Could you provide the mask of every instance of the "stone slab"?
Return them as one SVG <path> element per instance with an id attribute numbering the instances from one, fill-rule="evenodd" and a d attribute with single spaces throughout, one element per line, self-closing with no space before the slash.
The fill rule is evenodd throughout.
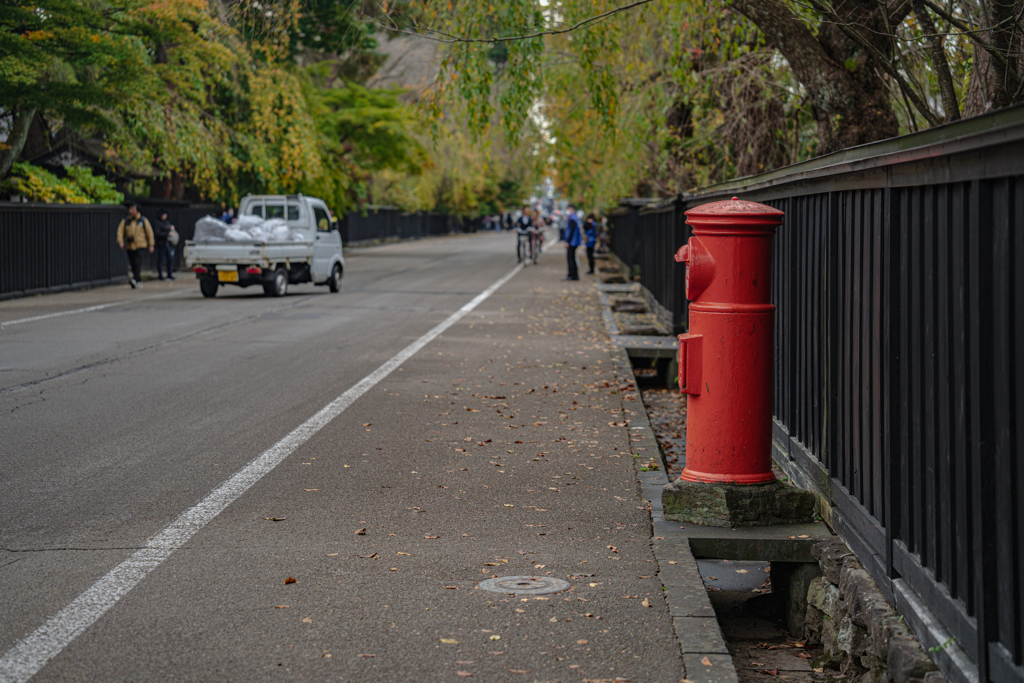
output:
<path id="1" fill-rule="evenodd" d="M 684 654 L 683 659 L 687 677 L 686 680 L 692 683 L 739 683 L 739 679 L 731 657 L 727 655 L 713 654 Z"/>
<path id="2" fill-rule="evenodd" d="M 717 620 L 714 616 L 704 617 L 673 617 L 673 623 L 683 654 L 713 654 L 728 655 L 729 652 L 723 637 Z"/>
<path id="3" fill-rule="evenodd" d="M 738 560 L 759 560 L 773 562 L 816 562 L 811 550 L 815 544 L 833 538 L 824 522 L 762 527 L 739 527 L 734 529 L 686 524 L 664 520 L 656 520 L 654 524 L 655 536 L 674 539 L 686 538 L 693 557 Z"/>
<path id="4" fill-rule="evenodd" d="M 615 346 L 625 349 L 630 357 L 639 358 L 674 358 L 678 352 L 679 344 L 678 340 L 675 336 L 653 335 L 641 335 L 613 334 L 610 342 Z"/>
<path id="5" fill-rule="evenodd" d="M 662 495 L 666 518 L 686 523 L 723 527 L 760 526 L 801 523 L 812 520 L 816 498 L 813 493 L 779 481 L 764 484 L 750 485 L 715 483 L 704 483 L 676 480 L 665 487 Z"/>

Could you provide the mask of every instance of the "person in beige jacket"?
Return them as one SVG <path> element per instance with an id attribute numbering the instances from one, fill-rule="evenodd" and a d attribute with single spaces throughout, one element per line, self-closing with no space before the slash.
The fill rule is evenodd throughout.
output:
<path id="1" fill-rule="evenodd" d="M 129 215 L 119 223 L 116 237 L 119 248 L 125 249 L 131 267 L 132 273 L 129 281 L 132 288 L 142 288 L 141 277 L 142 250 L 148 248 L 149 253 L 154 253 L 155 241 L 153 230 L 149 221 L 139 213 L 137 204 L 131 202 L 128 206 Z"/>

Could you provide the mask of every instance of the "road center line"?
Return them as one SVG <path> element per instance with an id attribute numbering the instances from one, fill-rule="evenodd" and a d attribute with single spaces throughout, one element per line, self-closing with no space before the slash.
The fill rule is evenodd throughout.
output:
<path id="1" fill-rule="evenodd" d="M 155 569 L 163 563 L 207 524 L 309 439 L 403 363 L 474 309 L 524 268 L 521 263 L 442 322 L 412 343 L 332 401 L 210 493 L 205 498 L 147 541 L 142 548 L 118 565 L 49 620 L 6 652 L 0 659 L 0 683 L 23 683 L 27 681 Z"/>
<path id="2" fill-rule="evenodd" d="M 95 311 L 117 306 L 165 297 L 180 293 L 180 291 L 175 291 L 136 299 L 113 302 L 85 307 L 25 318 L 6 321 L 0 321 L 0 328 L 4 327 L 69 315 Z"/>

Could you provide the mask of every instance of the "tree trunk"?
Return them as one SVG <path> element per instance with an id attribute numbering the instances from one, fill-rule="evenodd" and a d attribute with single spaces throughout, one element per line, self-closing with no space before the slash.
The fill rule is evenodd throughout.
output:
<path id="1" fill-rule="evenodd" d="M 993 95 L 997 88 L 995 73 L 992 67 L 992 58 L 987 51 L 975 45 L 973 65 L 963 103 L 963 114 L 964 118 L 976 116 L 983 114 L 994 108 Z"/>
<path id="2" fill-rule="evenodd" d="M 32 121 L 36 113 L 36 109 L 15 108 L 5 147 L 0 152 L 0 179 L 6 178 L 13 164 L 19 157 L 24 147 Z"/>
<path id="3" fill-rule="evenodd" d="M 855 42 L 833 25 L 823 24 L 817 37 L 780 0 L 731 0 L 732 6 L 754 23 L 787 60 L 795 75 L 811 96 L 819 136 L 818 154 L 824 154 L 898 135 L 898 123 L 890 103 L 888 88 L 874 66 L 877 59 L 891 52 L 888 31 L 880 31 L 880 5 L 873 2 L 860 4 L 854 0 L 836 2 L 831 6 L 847 25 L 855 27 L 870 45 L 869 49 Z"/>
<path id="4" fill-rule="evenodd" d="M 982 5 L 983 26 L 991 27 L 987 32 L 989 42 L 998 53 L 1005 56 L 1006 64 L 997 59 L 990 60 L 993 77 L 991 83 L 996 87 L 989 93 L 993 108 L 1001 108 L 1012 104 L 1019 96 L 1020 81 L 1016 66 L 1019 52 L 1019 37 L 1016 33 L 1016 2 L 1012 0 L 983 0 Z"/>
<path id="5" fill-rule="evenodd" d="M 164 177 L 156 179 L 150 181 L 150 198 L 166 199 L 170 199 L 172 190 L 171 179 L 169 175 Z"/>
<path id="6" fill-rule="evenodd" d="M 932 67 L 939 84 L 944 113 L 947 121 L 955 121 L 961 118 L 951 74 L 943 45 L 943 38 L 939 36 L 932 19 L 921 0 L 915 0 L 913 9 L 922 29 L 927 36 L 929 51 L 932 61 Z"/>

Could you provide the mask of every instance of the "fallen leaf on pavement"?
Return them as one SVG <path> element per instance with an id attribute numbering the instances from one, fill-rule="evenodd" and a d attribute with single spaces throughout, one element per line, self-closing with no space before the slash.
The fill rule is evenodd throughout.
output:
<path id="1" fill-rule="evenodd" d="M 615 546 L 609 545 L 605 547 L 610 550 L 614 553 L 618 553 L 618 549 Z"/>
<path id="2" fill-rule="evenodd" d="M 702 658 L 701 663 L 706 666 L 712 666 L 712 661 L 711 663 L 710 659 L 706 656 Z"/>
<path id="3" fill-rule="evenodd" d="M 377 553 L 375 551 L 374 553 L 367 555 L 358 555 L 359 558 L 368 559 L 376 558 L 377 557 Z"/>
<path id="4" fill-rule="evenodd" d="M 649 599 L 648 598 L 644 598 L 641 603 L 644 607 L 651 607 L 651 603 Z"/>
<path id="5" fill-rule="evenodd" d="M 489 635 L 489 640 L 494 641 L 500 640 L 502 636 L 498 635 L 491 635 L 490 637 Z"/>
<path id="6" fill-rule="evenodd" d="M 771 670 L 767 670 L 763 669 L 758 671 L 758 673 L 760 673 L 772 676 L 778 676 L 778 668 Z"/>
<path id="7" fill-rule="evenodd" d="M 276 522 L 280 521 L 284 521 L 286 518 L 266 517 L 265 516 L 264 520 Z"/>
<path id="8" fill-rule="evenodd" d="M 474 675 L 470 672 L 460 670 L 456 672 L 458 676 L 463 677 L 470 677 Z M 475 411 L 473 412 L 477 412 L 479 411 Z"/>
<path id="9" fill-rule="evenodd" d="M 375 657 L 375 654 L 358 654 L 357 657 L 371 658 Z"/>
<path id="10" fill-rule="evenodd" d="M 280 609 L 285 609 L 291 607 L 288 605 L 275 605 L 275 608 Z"/>
<path id="11" fill-rule="evenodd" d="M 308 617 L 303 619 L 302 618 L 302 623 L 312 623 L 312 619 Z"/>
<path id="12" fill-rule="evenodd" d="M 620 427 L 625 426 L 628 424 L 625 422 L 618 421 L 620 422 L 608 422 L 608 425 L 612 427 Z"/>
<path id="13" fill-rule="evenodd" d="M 411 556 L 411 554 L 410 553 L 400 552 L 396 552 L 397 555 L 407 556 Z"/>
<path id="14" fill-rule="evenodd" d="M 485 566 L 501 566 L 500 563 L 489 562 L 485 562 L 484 565 Z"/>
<path id="15" fill-rule="evenodd" d="M 466 407 L 466 411 L 471 412 L 480 412 L 479 410 Z M 470 674 L 465 674 L 468 675 L 472 675 Z"/>
<path id="16" fill-rule="evenodd" d="M 353 533 L 356 535 L 365 535 L 366 533 L 366 528 L 360 528 Z"/>
<path id="17" fill-rule="evenodd" d="M 283 583 L 287 585 L 288 584 L 292 584 L 297 583 L 296 579 L 292 577 L 287 577 L 284 581 Z"/>
<path id="18" fill-rule="evenodd" d="M 811 659 L 812 655 L 806 652 L 802 652 L 797 654 L 798 657 L 806 659 Z"/>
<path id="19" fill-rule="evenodd" d="M 748 570 L 742 569 L 738 570 L 735 570 L 737 574 L 738 573 L 745 574 L 749 573 Z"/>
<path id="20" fill-rule="evenodd" d="M 455 586 L 445 586 L 442 588 L 449 589 L 457 589 L 457 587 Z"/>
<path id="21" fill-rule="evenodd" d="M 450 644 L 459 644 L 459 641 L 455 639 L 445 638 L 441 638 L 440 641 L 441 643 Z"/>
<path id="22" fill-rule="evenodd" d="M 581 640 L 577 640 L 577 644 L 581 645 L 585 645 L 588 644 L 588 640 L 584 639 L 579 639 Z"/>
<path id="23" fill-rule="evenodd" d="M 366 427 L 367 426 L 372 426 L 372 423 L 362 423 L 362 426 Z"/>
<path id="24" fill-rule="evenodd" d="M 304 491 L 318 491 L 321 489 L 314 489 L 310 488 L 312 489 L 304 489 Z"/>
<path id="25" fill-rule="evenodd" d="M 522 674 L 529 673 L 529 671 L 527 670 L 509 670 L 509 672 Z"/>
<path id="26" fill-rule="evenodd" d="M 427 539 L 438 539 L 439 537 L 440 536 L 425 535 L 424 538 Z"/>

